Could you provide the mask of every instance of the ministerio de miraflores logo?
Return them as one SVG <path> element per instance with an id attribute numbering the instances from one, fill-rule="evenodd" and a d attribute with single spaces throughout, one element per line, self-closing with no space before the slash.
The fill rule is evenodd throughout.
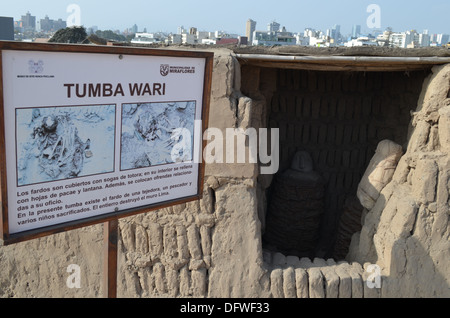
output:
<path id="1" fill-rule="evenodd" d="M 170 68 L 169 64 L 161 64 L 160 67 L 160 74 L 163 76 L 167 76 L 169 73 L 169 68 Z"/>

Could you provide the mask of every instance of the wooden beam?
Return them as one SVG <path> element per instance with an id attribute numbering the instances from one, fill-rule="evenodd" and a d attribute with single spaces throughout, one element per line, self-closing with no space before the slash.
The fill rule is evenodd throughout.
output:
<path id="1" fill-rule="evenodd" d="M 103 223 L 104 246 L 103 277 L 103 282 L 105 297 L 110 298 L 117 298 L 117 258 L 118 252 L 118 219 L 114 219 Z"/>
<path id="2" fill-rule="evenodd" d="M 384 57 L 362 56 L 300 56 L 249 54 L 236 54 L 237 58 L 241 64 L 262 67 L 322 71 L 404 71 L 425 70 L 430 69 L 435 65 L 440 65 L 450 63 L 450 57 Z"/>
<path id="3" fill-rule="evenodd" d="M 239 59 L 242 65 L 247 65 L 272 68 L 293 69 L 317 71 L 357 71 L 374 72 L 379 71 L 383 72 L 396 71 L 405 71 L 426 70 L 430 69 L 433 65 L 427 64 L 372 64 L 346 64 L 317 63 L 284 62 L 278 61 L 248 60 L 241 60 Z"/>

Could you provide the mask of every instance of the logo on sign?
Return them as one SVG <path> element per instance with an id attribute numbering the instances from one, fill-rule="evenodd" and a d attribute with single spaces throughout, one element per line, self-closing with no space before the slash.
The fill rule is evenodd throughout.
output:
<path id="1" fill-rule="evenodd" d="M 29 66 L 29 72 L 32 74 L 38 74 L 43 72 L 43 68 L 44 62 L 41 60 L 40 60 L 36 62 L 33 60 L 29 60 L 28 64 Z"/>
<path id="2" fill-rule="evenodd" d="M 169 72 L 169 65 L 167 64 L 161 64 L 160 67 L 160 74 L 163 76 L 167 76 Z"/>

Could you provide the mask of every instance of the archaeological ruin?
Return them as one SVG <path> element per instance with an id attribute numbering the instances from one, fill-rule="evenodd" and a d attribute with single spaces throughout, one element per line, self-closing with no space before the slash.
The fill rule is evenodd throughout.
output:
<path id="1" fill-rule="evenodd" d="M 347 49 L 276 47 L 195 47 L 188 49 L 214 51 L 214 58 L 209 125 L 224 131 L 228 128 L 276 128 L 279 132 L 279 168 L 275 174 L 260 174 L 262 163 L 206 163 L 203 199 L 120 219 L 117 282 L 117 297 L 208 298 L 236 297 L 249 298 L 327 298 L 450 297 L 450 225 L 450 51 L 445 49 L 393 49 L 371 48 Z M 100 224 L 6 246 L 0 245 L 0 297 L 103 297 L 102 272 L 103 229 Z M 81 288 L 67 288 L 68 267 L 76 263 L 81 271 Z"/>

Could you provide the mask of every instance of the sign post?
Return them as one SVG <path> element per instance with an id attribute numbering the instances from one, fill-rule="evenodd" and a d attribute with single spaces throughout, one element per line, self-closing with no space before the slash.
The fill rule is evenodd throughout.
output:
<path id="1" fill-rule="evenodd" d="M 114 219 L 103 223 L 104 233 L 104 257 L 103 261 L 104 271 L 104 283 L 104 288 L 105 296 L 109 298 L 117 298 L 117 268 L 118 234 L 118 219 Z"/>
<path id="2" fill-rule="evenodd" d="M 117 262 L 117 219 L 199 199 L 203 191 L 204 165 L 201 160 L 204 145 L 203 132 L 207 130 L 213 61 L 213 53 L 209 52 L 84 45 L 43 44 L 0 41 L 0 177 L 2 205 L 0 233 L 5 245 L 103 222 L 105 231 L 105 262 L 107 277 L 107 294 L 115 297 Z"/>

